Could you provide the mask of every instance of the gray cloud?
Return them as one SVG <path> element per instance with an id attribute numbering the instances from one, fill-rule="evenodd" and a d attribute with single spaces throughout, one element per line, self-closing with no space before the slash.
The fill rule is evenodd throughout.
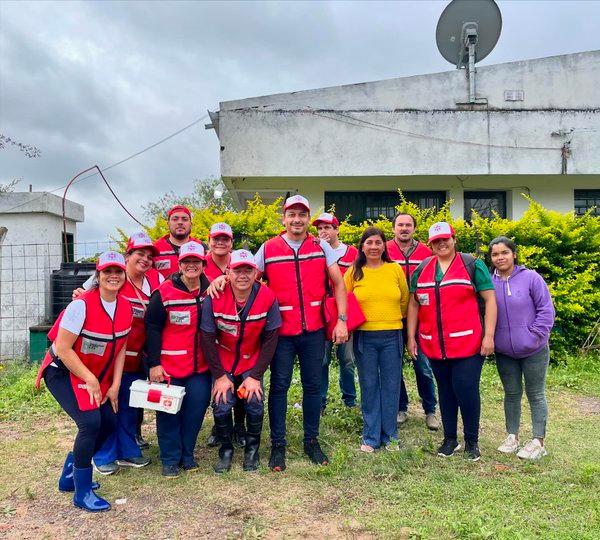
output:
<path id="1" fill-rule="evenodd" d="M 435 25 L 446 2 L 107 2 L 4 2 L 0 4 L 0 112 L 2 131 L 16 139 L 42 148 L 42 158 L 28 159 L 11 148 L 0 153 L 0 181 L 23 176 L 22 190 L 31 182 L 36 190 L 57 188 L 79 171 L 96 163 L 104 168 L 186 125 L 223 100 L 448 70 L 453 68 L 440 57 L 435 44 Z M 483 63 L 490 64 L 599 48 L 595 25 L 600 18 L 600 2 L 521 2 L 500 1 L 504 21 L 503 32 L 497 47 Z M 141 215 L 141 205 L 170 190 L 188 192 L 194 179 L 218 175 L 218 142 L 213 132 L 200 125 L 107 173 L 108 178 L 133 214 Z M 120 224 L 131 231 L 137 227 L 119 208 L 96 177 L 74 186 L 68 196 L 86 206 L 86 222 L 79 229 L 81 239 L 104 239 Z"/>

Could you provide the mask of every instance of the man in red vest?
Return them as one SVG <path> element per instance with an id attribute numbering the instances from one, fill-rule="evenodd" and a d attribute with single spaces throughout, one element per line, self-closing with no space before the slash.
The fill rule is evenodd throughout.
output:
<path id="1" fill-rule="evenodd" d="M 394 218 L 393 223 L 394 239 L 387 241 L 387 248 L 390 258 L 402 266 L 409 284 L 413 272 L 419 265 L 424 260 L 432 254 L 431 250 L 424 244 L 418 241 L 414 237 L 416 226 L 416 219 L 410 214 L 400 212 Z M 413 360 L 413 365 L 419 394 L 426 417 L 426 424 L 429 429 L 435 431 L 439 429 L 440 425 L 435 413 L 437 404 L 435 382 L 429 361 L 419 348 L 417 357 Z M 398 417 L 398 423 L 402 424 L 407 421 L 408 399 L 404 378 L 402 377 Z M 406 328 L 406 321 L 403 323 L 403 335 L 404 343 L 407 343 Z"/>
<path id="2" fill-rule="evenodd" d="M 342 275 L 350 268 L 359 253 L 354 246 L 348 246 L 339 240 L 339 220 L 332 213 L 323 213 L 311 223 L 317 228 L 319 238 L 328 242 L 338 258 L 337 262 Z M 348 407 L 354 407 L 356 403 L 355 369 L 351 351 L 351 342 L 340 344 L 336 347 L 336 355 L 339 365 L 339 383 L 343 402 Z M 327 398 L 329 383 L 329 367 L 331 363 L 333 351 L 333 343 L 328 338 L 323 363 L 321 394 L 321 414 L 324 414 L 327 403 Z"/>
<path id="3" fill-rule="evenodd" d="M 233 456 L 233 426 L 231 410 L 239 401 L 244 405 L 247 416 L 247 427 L 243 469 L 247 471 L 256 471 L 259 465 L 259 449 L 264 413 L 264 402 L 262 382 L 264 373 L 270 364 L 277 345 L 278 330 L 282 322 L 275 294 L 268 287 L 255 280 L 258 274 L 255 260 L 251 253 L 245 250 L 232 251 L 228 272 L 229 284 L 218 299 L 207 297 L 204 303 L 201 324 L 203 349 L 213 376 L 213 410 L 218 439 L 221 444 L 219 452 L 219 461 L 215 467 L 215 472 L 222 473 L 230 470 Z"/>
<path id="4" fill-rule="evenodd" d="M 180 246 L 190 241 L 201 243 L 200 241 L 190 236 L 192 225 L 192 218 L 190 210 L 186 207 L 182 205 L 175 205 L 167 212 L 167 222 L 170 233 L 155 241 L 154 244 L 158 251 L 158 255 L 154 256 L 154 266 L 165 278 L 178 270 L 178 256 Z"/>
<path id="5" fill-rule="evenodd" d="M 329 244 L 307 233 L 311 218 L 308 200 L 299 194 L 288 198 L 284 204 L 282 222 L 285 228 L 285 232 L 265 242 L 259 249 L 255 257 L 259 271 L 264 271 L 264 276 L 278 301 L 283 323 L 279 333 L 279 340 L 271 368 L 270 390 L 268 403 L 272 445 L 269 467 L 274 471 L 283 471 L 285 467 L 287 393 L 291 383 L 295 357 L 299 358 L 303 395 L 302 401 L 304 436 L 304 451 L 314 464 L 327 465 L 328 461 L 318 442 L 320 416 L 322 367 L 326 342 L 324 305 L 326 294 L 326 280 L 331 279 L 340 316 L 331 339 L 338 344 L 347 342 L 347 297 L 342 275 L 337 263 L 338 258 Z"/>

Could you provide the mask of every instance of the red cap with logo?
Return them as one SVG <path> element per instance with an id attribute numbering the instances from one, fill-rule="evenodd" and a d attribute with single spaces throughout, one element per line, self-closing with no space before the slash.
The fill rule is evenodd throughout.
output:
<path id="1" fill-rule="evenodd" d="M 235 250 L 231 253 L 231 257 L 229 267 L 231 269 L 242 266 L 249 266 L 256 269 L 257 265 L 254 257 L 250 251 L 241 249 L 242 250 Z"/>
<path id="2" fill-rule="evenodd" d="M 214 237 L 222 235 L 226 235 L 233 239 L 233 232 L 231 226 L 223 222 L 219 222 L 212 225 L 209 233 L 209 237 Z"/>
<path id="3" fill-rule="evenodd" d="M 184 244 L 180 247 L 178 259 L 180 261 L 186 258 L 192 257 L 205 261 L 205 256 L 204 247 L 198 242 L 191 241 Z"/>
<path id="4" fill-rule="evenodd" d="M 117 252 L 113 251 L 108 251 L 101 254 L 97 262 L 96 267 L 97 270 L 100 271 L 110 267 L 116 267 L 120 268 L 125 271 L 126 269 L 126 264 L 123 255 Z"/>
<path id="5" fill-rule="evenodd" d="M 310 208 L 308 200 L 304 197 L 298 194 L 286 199 L 283 209 L 283 213 L 292 206 L 297 205 L 303 206 L 310 213 Z"/>

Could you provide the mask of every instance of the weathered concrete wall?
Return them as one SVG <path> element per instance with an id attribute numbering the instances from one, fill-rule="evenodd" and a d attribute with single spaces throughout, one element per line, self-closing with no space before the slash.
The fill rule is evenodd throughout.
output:
<path id="1" fill-rule="evenodd" d="M 478 68 L 478 96 L 487 98 L 488 106 L 464 107 L 455 103 L 466 99 L 467 85 L 464 70 L 253 98 L 221 103 L 219 119 L 219 135 L 221 147 L 221 173 L 226 181 L 248 177 L 331 177 L 467 175 L 555 175 L 561 173 L 563 144 L 570 140 L 572 156 L 567 160 L 567 174 L 598 174 L 600 170 L 600 91 L 600 51 L 589 52 Z M 523 90 L 524 101 L 505 101 L 505 90 Z M 552 136 L 562 130 L 565 136 Z"/>

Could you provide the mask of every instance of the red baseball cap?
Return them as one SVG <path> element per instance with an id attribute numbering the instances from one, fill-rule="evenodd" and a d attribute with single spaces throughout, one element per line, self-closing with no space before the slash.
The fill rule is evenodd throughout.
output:
<path id="1" fill-rule="evenodd" d="M 329 213 L 323 213 L 316 218 L 311 224 L 316 227 L 319 223 L 323 223 L 332 225 L 339 228 L 339 221 L 333 214 Z"/>
<path id="2" fill-rule="evenodd" d="M 167 214 L 168 218 L 170 218 L 173 213 L 178 212 L 182 212 L 187 214 L 190 218 L 191 220 L 191 212 L 186 206 L 182 205 L 175 205 L 169 210 Z"/>

